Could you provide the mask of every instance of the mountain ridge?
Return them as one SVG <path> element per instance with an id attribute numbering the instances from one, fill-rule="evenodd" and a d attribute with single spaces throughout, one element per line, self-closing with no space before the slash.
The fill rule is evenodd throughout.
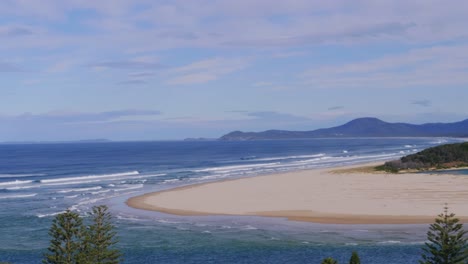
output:
<path id="1" fill-rule="evenodd" d="M 348 137 L 468 137 L 468 118 L 462 121 L 450 123 L 426 123 L 421 125 L 400 122 L 396 123 L 389 123 L 374 117 L 364 117 L 352 120 L 342 125 L 334 127 L 305 131 L 273 130 L 268 130 L 260 132 L 250 132 L 234 131 L 220 137 L 219 140 L 251 140 L 274 139 L 299 139 L 329 137 L 327 138 Z"/>

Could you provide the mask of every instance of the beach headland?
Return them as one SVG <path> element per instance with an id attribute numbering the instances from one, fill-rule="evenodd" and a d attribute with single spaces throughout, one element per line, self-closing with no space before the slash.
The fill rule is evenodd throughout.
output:
<path id="1" fill-rule="evenodd" d="M 435 217 L 442 211 L 445 204 L 463 221 L 468 222 L 468 177 L 460 175 L 411 173 L 402 173 L 396 174 L 381 172 L 376 172 L 371 169 L 376 163 L 364 165 L 335 168 L 306 170 L 192 185 L 130 198 L 127 202 L 129 206 L 140 209 L 157 211 L 170 214 L 187 216 L 204 215 L 229 215 L 279 217 L 291 220 L 333 224 L 419 224 L 432 223 Z"/>

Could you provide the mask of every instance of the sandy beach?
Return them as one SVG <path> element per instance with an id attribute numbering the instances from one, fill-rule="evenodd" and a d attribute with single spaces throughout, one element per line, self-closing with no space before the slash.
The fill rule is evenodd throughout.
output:
<path id="1" fill-rule="evenodd" d="M 179 215 L 249 215 L 287 218 L 291 220 L 321 223 L 352 224 L 406 224 L 431 223 L 438 214 L 442 212 L 445 203 L 464 221 L 468 221 L 468 177 L 462 175 L 430 174 L 393 174 L 369 172 L 365 169 L 359 169 L 355 166 L 335 169 L 322 169 L 308 170 L 200 184 L 147 194 L 129 199 L 127 203 L 130 207 Z"/>

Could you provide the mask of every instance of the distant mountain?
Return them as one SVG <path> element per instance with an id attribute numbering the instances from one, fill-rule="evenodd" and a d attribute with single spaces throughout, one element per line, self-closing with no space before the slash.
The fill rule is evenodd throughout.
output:
<path id="1" fill-rule="evenodd" d="M 310 131 L 297 131 L 275 130 L 270 130 L 262 132 L 247 132 L 235 131 L 222 136 L 219 140 L 251 140 L 274 139 L 302 139 L 306 138 L 335 137 L 468 137 L 468 119 L 463 121 L 452 123 L 430 123 L 419 125 L 404 123 L 388 123 L 376 118 L 368 117 L 366 118 L 358 118 L 340 126 Z"/>

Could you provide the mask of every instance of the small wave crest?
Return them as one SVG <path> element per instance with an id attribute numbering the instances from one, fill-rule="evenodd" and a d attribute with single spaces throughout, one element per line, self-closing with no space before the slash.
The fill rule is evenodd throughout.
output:
<path id="1" fill-rule="evenodd" d="M 20 190 L 29 189 L 37 187 L 38 186 L 13 186 L 15 187 L 10 187 L 2 189 L 2 190 L 13 191 Z"/>
<path id="2" fill-rule="evenodd" d="M 59 211 L 61 212 L 57 212 L 46 214 L 37 214 L 35 215 L 39 218 L 42 218 L 52 216 L 53 216 L 66 212 L 64 211 Z"/>
<path id="3" fill-rule="evenodd" d="M 129 171 L 131 172 L 117 173 L 111 174 L 93 175 L 74 177 L 69 177 L 53 179 L 44 179 L 39 181 L 39 182 L 44 183 L 62 183 L 66 184 L 70 182 L 77 182 L 89 180 L 98 181 L 106 179 L 125 177 L 135 175 L 139 175 L 139 171 Z"/>
<path id="4" fill-rule="evenodd" d="M 0 174 L 0 178 L 9 178 L 26 177 L 42 176 L 46 176 L 46 174 L 40 173 L 34 173 L 16 174 L 12 173 L 14 174 Z"/>
<path id="5" fill-rule="evenodd" d="M 10 195 L 6 195 L 0 196 L 0 199 L 11 199 L 22 198 L 26 198 L 33 197 L 37 195 L 37 193 L 32 193 L 34 194 L 24 194 Z"/>
<path id="6" fill-rule="evenodd" d="M 97 186 L 95 187 L 83 188 L 67 189 L 58 191 L 57 193 L 63 193 L 78 192 L 93 191 L 102 189 L 102 187 L 101 186 Z"/>
<path id="7" fill-rule="evenodd" d="M 376 243 L 379 244 L 398 244 L 402 243 L 401 241 L 393 240 L 389 240 L 387 241 L 383 241 Z"/>
<path id="8" fill-rule="evenodd" d="M 0 182 L 0 186 L 19 185 L 25 184 L 32 183 L 34 182 L 31 180 L 16 180 L 14 181 L 4 182 Z"/>
<path id="9" fill-rule="evenodd" d="M 279 160 L 296 159 L 313 158 L 322 157 L 326 155 L 323 153 L 318 153 L 320 154 L 306 155 L 302 155 L 284 156 L 275 157 L 261 158 L 256 158 L 253 160 L 258 161 L 268 161 Z"/>
<path id="10" fill-rule="evenodd" d="M 264 167 L 266 166 L 278 164 L 279 163 L 261 163 L 263 164 L 258 164 L 240 165 L 228 166 L 214 167 L 197 170 L 194 171 L 197 172 L 214 172 L 223 171 L 242 170 L 248 170 L 253 168 Z"/>
<path id="11" fill-rule="evenodd" d="M 129 190 L 144 188 L 142 187 L 145 185 L 141 184 L 137 184 L 135 185 L 126 185 L 129 187 L 126 187 L 118 189 L 114 189 L 115 192 L 117 192 Z"/>

